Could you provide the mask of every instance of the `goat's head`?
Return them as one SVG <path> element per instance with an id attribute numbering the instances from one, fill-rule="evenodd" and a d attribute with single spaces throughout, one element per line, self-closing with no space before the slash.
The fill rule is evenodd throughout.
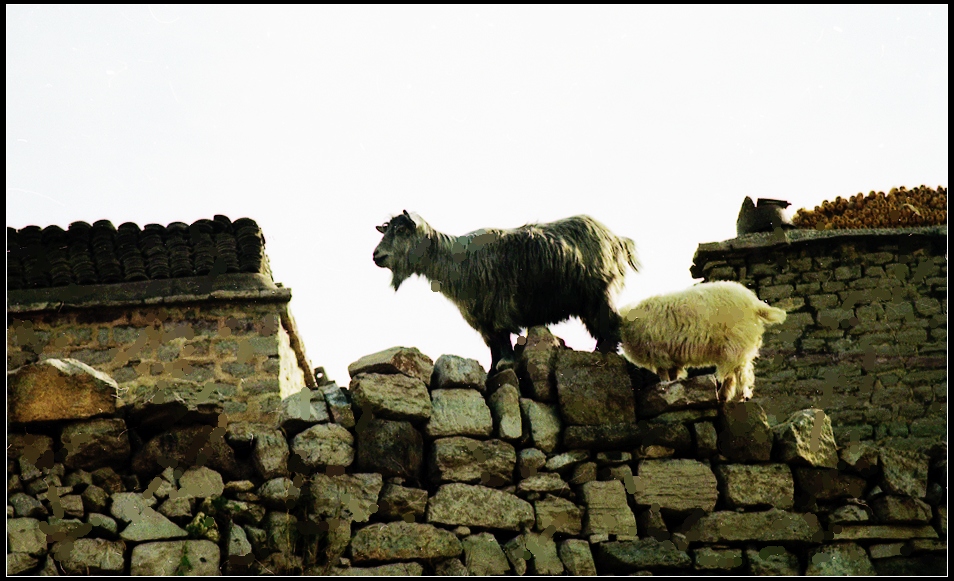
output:
<path id="1" fill-rule="evenodd" d="M 418 273 L 417 267 L 421 262 L 425 252 L 430 243 L 426 227 L 419 218 L 417 222 L 406 210 L 401 214 L 396 216 L 389 221 L 375 228 L 385 235 L 375 249 L 373 255 L 374 262 L 378 267 L 387 268 L 392 271 L 392 286 L 396 291 L 402 283 L 413 274 Z"/>

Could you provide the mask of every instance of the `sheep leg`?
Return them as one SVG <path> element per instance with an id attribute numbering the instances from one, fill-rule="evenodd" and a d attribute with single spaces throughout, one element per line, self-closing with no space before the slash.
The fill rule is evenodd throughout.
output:
<path id="1" fill-rule="evenodd" d="M 736 375 L 734 372 L 726 375 L 722 383 L 721 390 L 721 401 L 728 402 L 735 398 L 737 388 Z"/>

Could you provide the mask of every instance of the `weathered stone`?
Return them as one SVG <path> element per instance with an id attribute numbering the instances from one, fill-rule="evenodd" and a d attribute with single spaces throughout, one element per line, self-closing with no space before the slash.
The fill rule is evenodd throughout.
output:
<path id="1" fill-rule="evenodd" d="M 639 391 L 636 395 L 637 399 L 636 408 L 639 417 L 651 417 L 662 413 L 690 408 L 698 408 L 715 407 L 717 403 L 717 389 L 718 385 L 714 375 L 706 375 L 673 382 L 663 382 Z"/>
<path id="2" fill-rule="evenodd" d="M 879 449 L 869 442 L 849 442 L 839 453 L 840 459 L 852 470 L 860 474 L 867 476 L 873 474 L 879 464 Z"/>
<path id="3" fill-rule="evenodd" d="M 237 461 L 233 449 L 225 442 L 225 429 L 206 425 L 191 426 L 174 428 L 153 438 L 133 457 L 132 466 L 134 472 L 145 478 L 151 477 L 170 465 L 183 470 L 191 466 L 206 466 L 219 472 L 228 480 L 242 480 L 251 475 L 251 466 Z"/>
<path id="4" fill-rule="evenodd" d="M 811 501 L 818 500 L 826 501 L 847 498 L 859 498 L 863 496 L 867 481 L 861 477 L 855 475 L 842 473 L 836 470 L 815 468 L 797 467 L 793 470 L 799 493 L 808 496 Z"/>
<path id="5" fill-rule="evenodd" d="M 800 566 L 796 556 L 781 546 L 765 546 L 759 549 L 746 549 L 746 556 L 749 563 L 751 574 L 756 575 L 774 575 L 795 576 L 800 574 Z"/>
<path id="6" fill-rule="evenodd" d="M 927 503 L 915 498 L 892 496 L 887 495 L 874 499 L 871 503 L 871 507 L 878 520 L 885 523 L 928 523 L 933 516 L 931 508 Z"/>
<path id="7" fill-rule="evenodd" d="M 281 401 L 279 411 L 278 424 L 285 433 L 291 436 L 315 424 L 328 422 L 330 418 L 323 394 L 304 387 L 299 391 L 288 396 Z"/>
<path id="8" fill-rule="evenodd" d="M 552 376 L 556 352 L 552 350 L 526 350 L 518 361 L 517 372 L 520 379 L 520 385 L 522 393 L 534 400 L 545 402 L 553 401 L 555 394 L 554 380 Z"/>
<path id="9" fill-rule="evenodd" d="M 305 430 L 293 438 L 291 451 L 306 468 L 313 471 L 322 466 L 350 466 L 354 459 L 353 437 L 347 429 L 335 424 L 319 424 Z"/>
<path id="10" fill-rule="evenodd" d="M 529 425 L 529 430 L 533 446 L 545 452 L 552 452 L 559 443 L 561 423 L 556 407 L 525 398 L 520 398 L 521 413 Z"/>
<path id="11" fill-rule="evenodd" d="M 510 570 L 510 566 L 504 553 L 493 534 L 487 532 L 468 536 L 460 541 L 465 555 L 465 563 L 468 573 L 473 576 L 502 575 L 507 574 Z"/>
<path id="12" fill-rule="evenodd" d="M 428 497 L 427 491 L 422 489 L 409 488 L 393 484 L 386 484 L 380 496 L 378 515 L 385 519 L 392 520 L 400 519 L 408 522 L 412 522 L 425 514 Z"/>
<path id="13" fill-rule="evenodd" d="M 432 480 L 436 483 L 452 481 L 458 482 L 477 483 L 488 486 L 495 487 L 511 483 L 517 456 L 515 450 L 511 444 L 498 440 L 481 441 L 462 437 L 452 437 L 435 440 L 430 462 Z"/>
<path id="14" fill-rule="evenodd" d="M 115 520 L 105 515 L 96 513 L 92 513 L 87 516 L 87 523 L 91 525 L 93 531 L 114 539 L 118 531 L 118 527 Z"/>
<path id="15" fill-rule="evenodd" d="M 742 541 L 758 541 L 769 542 L 788 541 L 817 542 L 821 540 L 822 531 L 817 517 L 811 513 L 796 513 L 773 509 L 761 512 L 743 513 L 724 511 L 711 513 L 698 520 L 686 535 L 689 540 L 705 543 L 720 543 Z"/>
<path id="16" fill-rule="evenodd" d="M 213 470 L 205 467 L 193 467 L 186 470 L 179 479 L 179 490 L 174 491 L 170 494 L 170 498 L 209 498 L 221 496 L 224 491 L 224 484 L 221 475 Z"/>
<path id="17" fill-rule="evenodd" d="M 618 451 L 609 451 L 607 452 L 598 452 L 596 455 L 596 463 L 601 466 L 621 464 L 630 462 L 632 459 L 632 454 L 628 452 Z"/>
<path id="18" fill-rule="evenodd" d="M 385 477 L 399 477 L 416 483 L 420 482 L 424 458 L 424 442 L 422 434 L 410 422 L 380 419 L 376 418 L 366 421 L 362 418 L 357 429 L 357 450 L 356 467 L 359 471 L 380 473 Z"/>
<path id="19" fill-rule="evenodd" d="M 563 573 L 563 565 L 558 556 L 556 545 L 551 535 L 531 532 L 526 532 L 524 536 L 525 547 L 533 556 L 531 563 L 532 572 L 536 575 L 559 575 Z"/>
<path id="20" fill-rule="evenodd" d="M 382 418 L 396 420 L 426 420 L 432 416 L 432 405 L 425 383 L 414 378 L 401 375 L 365 374 L 356 375 L 351 381 L 350 390 L 354 405 L 366 413 L 371 412 Z"/>
<path id="21" fill-rule="evenodd" d="M 353 378 L 362 373 L 394 374 L 399 373 L 419 380 L 426 385 L 430 381 L 434 367 L 433 361 L 416 348 L 393 347 L 383 351 L 365 356 L 354 362 L 348 366 L 349 375 Z"/>
<path id="22" fill-rule="evenodd" d="M 519 388 L 510 384 L 505 384 L 491 394 L 489 398 L 490 407 L 498 437 L 508 440 L 518 440 L 523 437 L 522 422 L 519 401 Z"/>
<path id="23" fill-rule="evenodd" d="M 747 507 L 768 505 L 783 510 L 792 509 L 794 501 L 794 482 L 791 470 L 787 464 L 745 465 L 724 464 L 716 467 L 715 471 L 720 483 L 728 508 Z"/>
<path id="24" fill-rule="evenodd" d="M 165 500 L 158 508 L 159 513 L 168 518 L 174 522 L 182 524 L 189 521 L 191 519 L 194 507 L 196 503 L 194 498 L 176 498 Z"/>
<path id="25" fill-rule="evenodd" d="M 596 425 L 635 422 L 633 390 L 624 359 L 616 354 L 604 354 L 566 350 L 558 352 L 554 375 L 563 419 L 568 425 Z"/>
<path id="26" fill-rule="evenodd" d="M 117 383 L 107 375 L 76 359 L 47 359 L 18 368 L 8 374 L 8 422 L 16 424 L 49 421 L 76 420 L 115 413 L 116 407 Z"/>
<path id="27" fill-rule="evenodd" d="M 48 513 L 47 509 L 42 503 L 32 496 L 21 492 L 11 495 L 8 499 L 8 504 L 13 506 L 15 517 L 22 517 L 41 518 L 45 517 Z"/>
<path id="28" fill-rule="evenodd" d="M 928 525 L 866 525 L 850 526 L 844 525 L 833 529 L 833 540 L 840 541 L 867 540 L 899 540 L 923 538 L 931 539 L 937 537 L 937 533 L 933 527 Z"/>
<path id="29" fill-rule="evenodd" d="M 583 509 L 569 500 L 552 496 L 548 496 L 543 499 L 535 501 L 534 505 L 536 517 L 536 530 L 551 535 L 555 533 L 565 533 L 571 535 L 579 535 L 582 530 L 582 523 Z"/>
<path id="30" fill-rule="evenodd" d="M 149 506 L 155 504 L 155 500 L 146 501 L 140 493 L 130 492 L 128 493 L 117 493 L 112 496 L 111 516 L 129 524 L 120 535 L 123 540 L 130 541 L 145 541 L 161 539 L 187 537 L 187 532 Z"/>
<path id="31" fill-rule="evenodd" d="M 884 484 L 886 489 L 891 492 L 917 498 L 924 498 L 927 493 L 928 458 L 917 452 L 908 452 L 886 448 L 881 450 L 880 457 L 880 463 L 882 467 Z"/>
<path id="32" fill-rule="evenodd" d="M 568 485 L 558 473 L 539 473 L 521 480 L 517 486 L 517 490 L 522 493 L 543 492 L 547 492 L 559 495 L 567 495 L 570 491 Z"/>
<path id="33" fill-rule="evenodd" d="M 809 554 L 806 575 L 823 575 L 827 576 L 860 575 L 870 576 L 875 575 L 875 570 L 864 549 L 853 543 L 838 543 L 815 548 Z"/>
<path id="34" fill-rule="evenodd" d="M 652 447 L 663 447 L 671 449 L 675 452 L 685 453 L 689 451 L 692 446 L 692 438 L 686 425 L 681 423 L 652 423 L 644 420 L 639 422 L 640 438 L 640 449 L 641 453 Z"/>
<path id="35" fill-rule="evenodd" d="M 140 544 L 133 548 L 130 569 L 130 574 L 135 575 L 163 576 L 180 575 L 194 576 L 217 575 L 219 571 L 220 550 L 216 544 L 207 540 L 189 540 L 185 541 L 157 542 Z"/>
<path id="36" fill-rule="evenodd" d="M 587 450 L 572 450 L 549 458 L 546 463 L 546 469 L 552 471 L 559 471 L 589 459 L 591 453 Z"/>
<path id="37" fill-rule="evenodd" d="M 419 577 L 423 575 L 423 567 L 420 563 L 413 562 L 387 564 L 374 567 L 352 567 L 340 569 L 334 569 L 331 574 L 341 576 L 390 576 Z"/>
<path id="38" fill-rule="evenodd" d="M 203 538 L 218 543 L 221 537 L 217 524 L 214 518 L 200 511 L 191 520 L 184 528 L 187 530 L 192 538 Z"/>
<path id="39" fill-rule="evenodd" d="M 52 551 L 56 560 L 67 575 L 114 574 L 121 573 L 124 568 L 124 554 L 125 544 L 120 541 L 110 541 L 102 539 L 95 539 L 81 538 L 70 541 L 61 541 L 55 544 Z"/>
<path id="40" fill-rule="evenodd" d="M 681 511 L 700 509 L 707 512 L 714 510 L 718 497 L 718 486 L 715 476 L 707 465 L 695 460 L 683 459 L 671 460 L 642 460 L 638 466 L 638 475 L 635 480 L 635 488 L 634 499 L 637 504 L 654 506 Z"/>
<path id="41" fill-rule="evenodd" d="M 220 497 L 216 499 L 204 499 L 199 506 L 199 510 L 208 515 L 221 517 L 223 520 L 227 519 L 241 525 L 245 525 L 258 526 L 266 514 L 265 508 L 259 504 L 242 501 L 227 499 Z"/>
<path id="42" fill-rule="evenodd" d="M 271 511 L 266 513 L 262 524 L 266 531 L 266 545 L 272 550 L 282 554 L 291 556 L 295 553 L 300 534 L 299 522 L 295 515 L 277 511 Z"/>
<path id="43" fill-rule="evenodd" d="M 522 576 L 526 573 L 528 566 L 528 562 L 533 556 L 530 552 L 526 550 L 525 537 L 523 533 L 504 543 L 502 548 L 515 573 Z"/>
<path id="44" fill-rule="evenodd" d="M 696 443 L 696 452 L 699 457 L 706 458 L 710 457 L 716 454 L 718 450 L 718 435 L 713 422 L 703 421 L 692 424 L 692 429 L 694 433 L 694 439 Z"/>
<path id="45" fill-rule="evenodd" d="M 587 510 L 583 522 L 583 534 L 589 535 L 596 533 L 627 535 L 636 535 L 635 517 L 628 505 L 626 494 L 622 483 L 616 480 L 606 481 L 587 482 L 580 487 L 581 499 Z"/>
<path id="46" fill-rule="evenodd" d="M 511 494 L 486 487 L 455 483 L 443 485 L 429 500 L 426 516 L 428 522 L 450 525 L 476 526 L 495 529 L 514 530 L 530 526 L 534 521 L 533 508 L 529 503 Z"/>
<path id="47" fill-rule="evenodd" d="M 456 577 L 463 576 L 469 576 L 469 571 L 459 558 L 452 559 L 447 559 L 439 561 L 434 564 L 434 576 L 452 576 Z"/>
<path id="48" fill-rule="evenodd" d="M 654 538 L 660 541 L 671 539 L 670 533 L 661 513 L 661 507 L 654 506 L 645 509 L 639 510 L 636 516 L 638 530 L 641 538 Z"/>
<path id="49" fill-rule="evenodd" d="M 742 566 L 743 562 L 742 553 L 742 549 L 717 549 L 709 547 L 702 547 L 693 551 L 696 570 L 720 570 L 725 571 L 735 569 Z"/>
<path id="50" fill-rule="evenodd" d="M 773 434 L 764 411 L 757 402 L 727 402 L 724 407 L 724 413 L 720 419 L 719 426 L 719 450 L 729 461 L 746 462 L 765 462 L 770 461 L 773 443 Z"/>
<path id="51" fill-rule="evenodd" d="M 829 524 L 837 524 L 867 522 L 871 520 L 867 510 L 859 504 L 850 503 L 832 510 L 828 517 Z"/>
<path id="52" fill-rule="evenodd" d="M 343 518 L 345 510 L 355 522 L 366 522 L 378 509 L 378 501 L 383 485 L 383 480 L 380 474 L 370 473 L 368 474 L 351 474 L 336 476 L 329 476 L 322 474 L 315 474 L 312 478 L 310 491 L 311 503 L 311 513 L 321 518 L 328 519 Z"/>
<path id="53" fill-rule="evenodd" d="M 274 510 L 279 510 L 283 509 L 290 510 L 296 506 L 301 495 L 301 488 L 293 480 L 286 477 L 278 477 L 270 480 L 264 483 L 259 489 L 258 493 L 265 505 Z"/>
<path id="54" fill-rule="evenodd" d="M 684 551 L 677 549 L 671 541 L 659 541 L 651 538 L 633 541 L 613 542 L 606 542 L 598 545 L 595 560 L 601 572 L 620 573 L 629 573 L 647 569 L 656 570 L 666 570 L 683 569 L 691 566 L 692 561 L 688 554 Z"/>
<path id="55" fill-rule="evenodd" d="M 432 375 L 429 384 L 432 390 L 437 389 L 460 388 L 475 389 L 483 393 L 486 389 L 487 374 L 478 361 L 453 355 L 441 355 L 435 363 Z"/>
<path id="56" fill-rule="evenodd" d="M 443 389 L 431 391 L 431 397 L 433 410 L 429 420 L 424 429 L 427 436 L 433 438 L 449 436 L 467 436 L 486 437 L 490 436 L 493 430 L 493 423 L 490 410 L 480 392 L 472 389 Z"/>
<path id="57" fill-rule="evenodd" d="M 7 535 L 9 552 L 22 553 L 40 557 L 47 552 L 47 534 L 40 529 L 40 521 L 32 518 L 15 518 L 7 520 Z"/>
<path id="58" fill-rule="evenodd" d="M 597 575 L 596 569 L 589 543 L 583 540 L 571 539 L 562 541 L 558 548 L 560 558 L 569 575 L 576 576 L 593 576 Z"/>
<path id="59" fill-rule="evenodd" d="M 282 432 L 274 429 L 259 429 L 255 431 L 252 453 L 253 464 L 256 472 L 263 479 L 268 480 L 288 475 L 290 452 L 287 440 Z"/>
<path id="60" fill-rule="evenodd" d="M 103 512 L 107 509 L 109 497 L 106 491 L 100 486 L 93 485 L 87 486 L 81 495 L 85 510 L 88 512 Z"/>
<path id="61" fill-rule="evenodd" d="M 355 424 L 355 420 L 351 404 L 343 389 L 333 383 L 320 388 L 333 418 L 334 422 L 346 428 L 352 428 Z"/>
<path id="62" fill-rule="evenodd" d="M 356 531 L 351 543 L 351 551 L 354 562 L 401 560 L 416 558 L 425 560 L 458 556 L 462 550 L 461 544 L 453 533 L 438 528 L 428 524 L 398 522 L 372 524 Z"/>
<path id="63" fill-rule="evenodd" d="M 588 449 L 594 451 L 599 451 L 633 447 L 639 445 L 640 431 L 637 423 L 623 423 L 621 424 L 613 424 L 589 426 L 567 426 L 563 433 L 563 446 L 570 449 Z"/>
<path id="64" fill-rule="evenodd" d="M 7 575 L 9 576 L 16 575 L 37 567 L 39 562 L 37 558 L 25 553 L 14 552 L 7 555 Z"/>
<path id="65" fill-rule="evenodd" d="M 832 431 L 830 418 L 820 409 L 806 409 L 794 413 L 784 422 L 772 428 L 779 442 L 780 460 L 787 463 L 797 462 L 817 467 L 833 468 L 837 466 L 838 458 L 837 450 Z"/>
<path id="66" fill-rule="evenodd" d="M 61 438 L 66 452 L 64 463 L 68 468 L 93 468 L 105 465 L 125 463 L 130 456 L 130 445 L 125 422 L 121 419 L 100 419 L 73 423 L 64 427 Z"/>
<path id="67" fill-rule="evenodd" d="M 254 560 L 254 555 L 252 551 L 252 546 L 247 537 L 245 530 L 240 526 L 230 522 L 226 536 L 226 557 L 224 567 L 224 573 L 231 575 L 235 575 L 247 573 L 249 567 Z"/>
<path id="68" fill-rule="evenodd" d="M 521 478 L 526 478 L 534 475 L 546 464 L 546 455 L 541 451 L 535 448 L 524 448 L 519 451 L 518 456 L 518 473 Z"/>
<path id="69" fill-rule="evenodd" d="M 946 555 L 923 554 L 906 557 L 898 557 L 874 560 L 873 565 L 877 575 L 892 578 L 911 576 L 929 576 L 944 577 L 948 575 L 948 563 Z"/>

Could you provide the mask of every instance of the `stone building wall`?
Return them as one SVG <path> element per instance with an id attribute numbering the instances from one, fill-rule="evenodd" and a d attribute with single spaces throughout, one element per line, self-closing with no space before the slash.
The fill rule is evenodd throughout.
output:
<path id="1" fill-rule="evenodd" d="M 893 446 L 926 451 L 946 439 L 947 373 L 947 227 L 943 226 L 901 229 L 824 231 L 802 230 L 749 235 L 724 242 L 700 245 L 693 261 L 692 276 L 706 280 L 736 280 L 751 288 L 762 300 L 789 311 L 786 323 L 768 328 L 756 367 L 756 397 L 772 421 L 779 421 L 795 410 L 815 406 L 830 414 L 839 440 L 876 440 Z"/>
<path id="2" fill-rule="evenodd" d="M 221 275 L 205 290 L 189 288 L 188 279 L 155 283 L 129 283 L 98 287 L 106 293 L 97 295 L 91 286 L 86 289 L 92 299 L 72 300 L 65 306 L 53 294 L 67 290 L 11 291 L 12 299 L 8 312 L 7 355 L 8 370 L 43 359 L 75 359 L 109 375 L 120 386 L 119 404 L 128 405 L 162 392 L 165 397 L 218 403 L 234 420 L 253 420 L 276 411 L 281 399 L 315 383 L 302 350 L 293 348 L 294 322 L 288 311 L 289 292 L 256 275 Z"/>
<path id="3" fill-rule="evenodd" d="M 18 419 L 43 409 L 42 421 L 18 421 L 8 436 L 8 574 L 395 574 L 399 575 L 572 574 L 944 574 L 946 567 L 946 452 L 923 453 L 835 440 L 830 417 L 818 409 L 801 410 L 771 425 L 758 401 L 718 405 L 713 375 L 660 385 L 618 356 L 571 351 L 543 329 L 534 328 L 518 358 L 518 366 L 489 380 L 476 361 L 445 355 L 435 362 L 415 349 L 398 347 L 364 357 L 351 365 L 349 390 L 332 383 L 285 397 L 276 414 L 259 422 L 232 421 L 220 415 L 171 418 L 162 428 L 142 426 L 165 404 L 143 401 L 139 410 L 114 405 L 115 382 L 82 364 L 52 360 L 20 368 L 10 379 L 10 411 Z M 228 336 L 209 339 L 210 350 L 233 339 Z"/>

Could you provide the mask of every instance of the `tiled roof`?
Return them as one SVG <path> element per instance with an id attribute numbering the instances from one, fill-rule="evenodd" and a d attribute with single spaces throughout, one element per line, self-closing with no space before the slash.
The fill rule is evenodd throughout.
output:
<path id="1" fill-rule="evenodd" d="M 264 251 L 264 238 L 256 222 L 249 218 L 241 218 L 233 222 L 223 215 L 216 215 L 213 220 L 201 219 L 190 225 L 182 222 L 174 222 L 165 227 L 159 224 L 148 224 L 141 228 L 131 221 L 116 227 L 106 219 L 91 224 L 80 221 L 72 223 L 67 230 L 55 225 L 44 228 L 28 226 L 21 229 L 7 228 L 7 290 L 79 285 L 106 284 L 245 272 L 271 275 Z"/>

